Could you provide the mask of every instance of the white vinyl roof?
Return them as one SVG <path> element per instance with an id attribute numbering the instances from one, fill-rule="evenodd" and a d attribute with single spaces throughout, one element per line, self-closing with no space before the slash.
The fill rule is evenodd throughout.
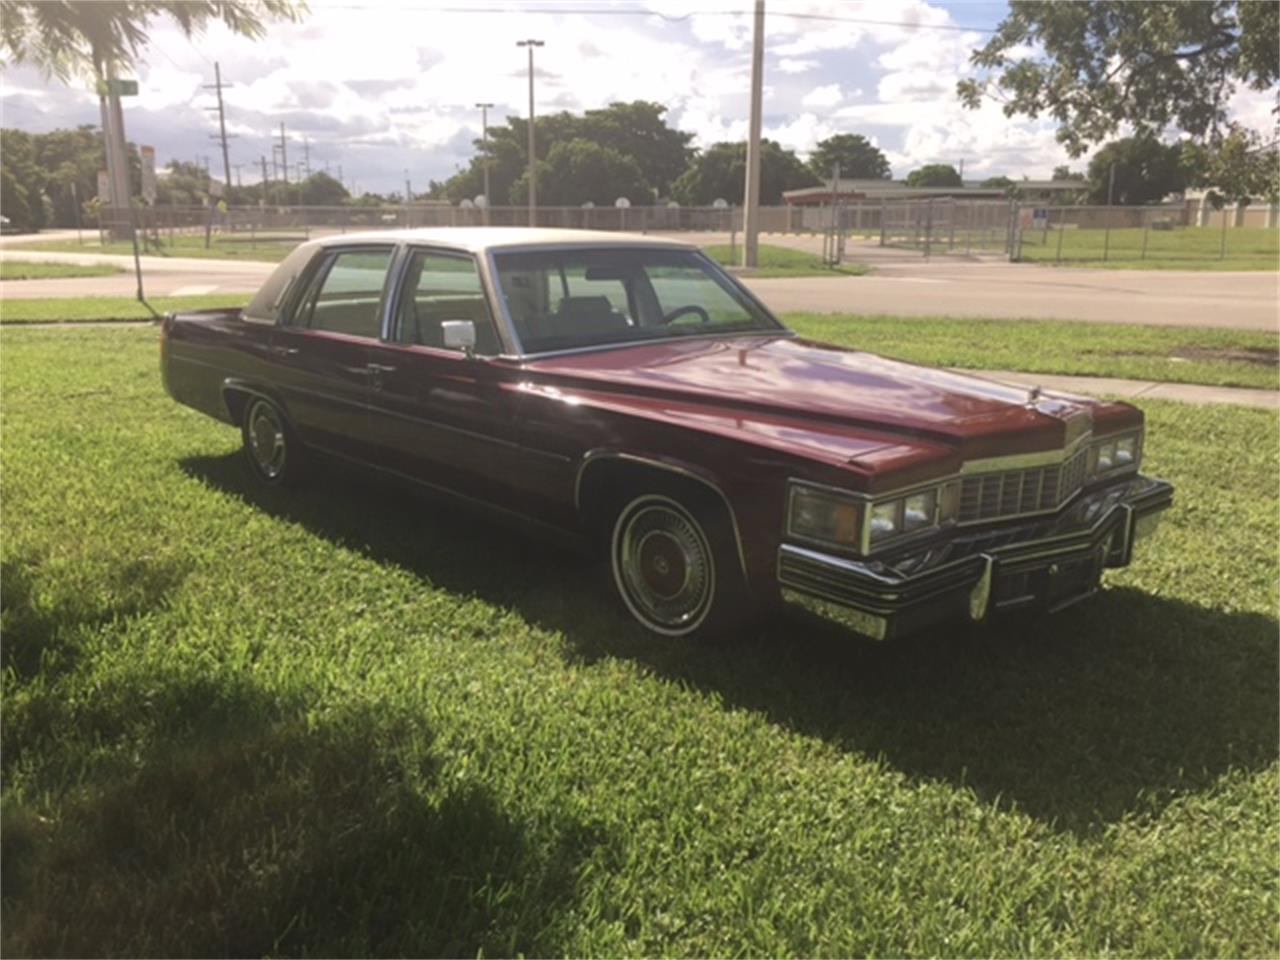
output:
<path id="1" fill-rule="evenodd" d="M 326 246 L 373 242 L 390 243 L 419 243 L 444 246 L 475 252 L 502 247 L 565 245 L 637 246 L 692 248 L 696 245 L 679 240 L 625 232 L 525 227 L 440 227 L 432 228 L 381 230 L 331 235 L 311 242 Z"/>

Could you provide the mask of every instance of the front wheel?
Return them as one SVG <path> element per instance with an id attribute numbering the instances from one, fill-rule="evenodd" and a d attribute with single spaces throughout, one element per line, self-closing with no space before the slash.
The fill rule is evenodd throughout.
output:
<path id="1" fill-rule="evenodd" d="M 610 555 L 612 575 L 620 597 L 631 615 L 648 630 L 665 637 L 680 638 L 720 631 L 730 623 L 729 611 L 736 606 L 730 596 L 739 580 L 733 552 L 715 523 L 707 523 L 681 502 L 666 496 L 651 493 L 637 496 L 620 509 L 613 527 Z"/>
<path id="2" fill-rule="evenodd" d="M 303 452 L 284 416 L 274 404 L 262 398 L 255 398 L 247 405 L 242 423 L 242 434 L 247 461 L 255 477 L 264 483 L 273 486 L 289 486 L 297 482 L 303 470 Z"/>

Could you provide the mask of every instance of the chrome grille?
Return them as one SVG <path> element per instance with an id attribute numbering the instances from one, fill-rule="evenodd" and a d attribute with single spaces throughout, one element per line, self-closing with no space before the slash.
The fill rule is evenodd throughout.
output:
<path id="1" fill-rule="evenodd" d="M 1011 471 L 998 471 L 966 477 L 962 482 L 958 522 L 967 523 L 1055 510 L 1082 488 L 1085 477 L 1087 450 L 1083 449 L 1062 463 Z"/>

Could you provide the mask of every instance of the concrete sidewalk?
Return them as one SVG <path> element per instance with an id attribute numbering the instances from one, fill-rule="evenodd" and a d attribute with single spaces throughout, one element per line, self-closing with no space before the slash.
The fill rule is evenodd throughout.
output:
<path id="1" fill-rule="evenodd" d="M 1098 396 L 1116 396 L 1131 400 L 1151 399 L 1168 400 L 1197 404 L 1233 404 L 1280 411 L 1280 390 L 1271 390 L 1201 385 L 1100 377 L 1076 376 L 951 368 L 956 372 L 1026 386 L 1040 386 L 1052 391 Z"/>

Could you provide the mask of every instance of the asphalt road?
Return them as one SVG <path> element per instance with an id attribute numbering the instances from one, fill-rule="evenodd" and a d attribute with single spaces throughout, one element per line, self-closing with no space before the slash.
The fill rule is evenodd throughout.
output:
<path id="1" fill-rule="evenodd" d="M 885 250 L 871 243 L 849 243 L 845 258 L 871 264 L 875 271 L 869 276 L 824 278 L 742 278 L 775 311 L 847 312 L 890 315 L 1062 319 L 1104 323 L 1197 326 L 1280 331 L 1280 272 L 1133 271 L 1059 268 L 986 259 L 925 258 L 899 250 Z M 275 265 L 268 263 L 149 257 L 143 260 L 146 293 L 151 296 L 254 292 Z M 0 255 L 14 259 L 113 263 L 128 269 L 129 273 L 91 278 L 0 282 L 0 298 L 134 295 L 131 257 L 8 250 L 16 238 L 5 237 Z M 764 242 L 817 251 L 822 239 L 814 237 L 769 235 Z M 725 242 L 725 236 L 679 234 L 679 238 L 700 243 Z"/>

